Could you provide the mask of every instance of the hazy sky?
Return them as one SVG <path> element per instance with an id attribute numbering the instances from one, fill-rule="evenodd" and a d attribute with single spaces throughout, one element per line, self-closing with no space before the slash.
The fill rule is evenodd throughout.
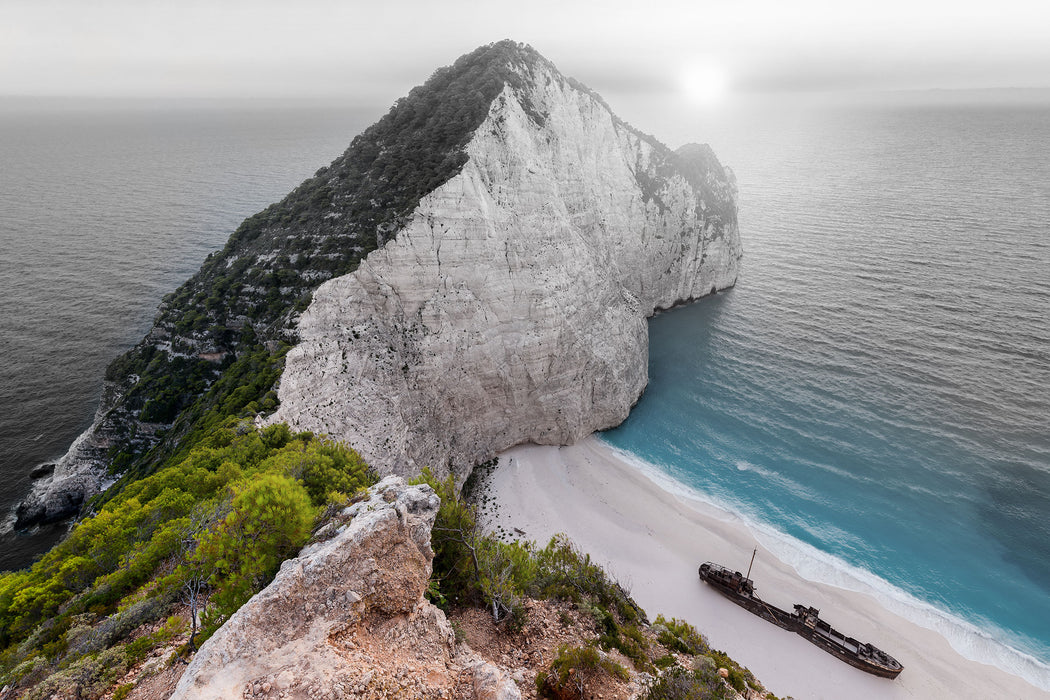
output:
<path id="1" fill-rule="evenodd" d="M 699 102 L 716 102 L 723 96 L 868 90 L 981 87 L 1050 87 L 1050 0 L 837 0 L 716 0 L 601 2 L 526 0 L 514 3 L 456 0 L 300 1 L 0 0 L 0 95 L 196 96 L 201 97 L 341 97 L 386 105 L 429 76 L 433 69 L 484 43 L 507 38 L 528 42 L 570 74 L 604 93 L 639 96 L 677 90 Z"/>

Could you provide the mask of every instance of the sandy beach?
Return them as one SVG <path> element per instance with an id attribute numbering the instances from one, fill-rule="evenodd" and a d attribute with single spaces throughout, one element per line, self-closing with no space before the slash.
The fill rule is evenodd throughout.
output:
<path id="1" fill-rule="evenodd" d="M 526 538 L 545 543 L 554 533 L 565 533 L 627 587 L 653 620 L 660 613 L 689 621 L 706 635 L 713 647 L 724 650 L 748 668 L 776 695 L 800 700 L 885 699 L 937 700 L 942 698 L 1025 699 L 1050 698 L 1049 693 L 995 667 L 963 658 L 941 635 L 888 611 L 871 595 L 806 581 L 789 565 L 776 559 L 741 519 L 704 503 L 683 500 L 660 488 L 639 469 L 623 460 L 613 449 L 592 436 L 571 447 L 520 446 L 503 453 L 488 483 L 499 509 L 486 522 L 487 526 L 522 529 Z M 779 607 L 790 609 L 794 601 L 814 604 L 834 627 L 858 639 L 872 643 L 896 657 L 905 667 L 900 676 L 891 682 L 854 669 L 796 635 L 765 622 L 709 589 L 697 576 L 698 565 L 707 559 L 745 571 L 754 547 L 759 548 L 752 574 L 759 596 Z"/>

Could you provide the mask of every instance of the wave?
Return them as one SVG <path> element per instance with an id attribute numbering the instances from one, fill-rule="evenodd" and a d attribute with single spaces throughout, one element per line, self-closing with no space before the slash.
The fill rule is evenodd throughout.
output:
<path id="1" fill-rule="evenodd" d="M 604 445 L 666 492 L 684 501 L 703 504 L 705 513 L 725 522 L 739 522 L 754 533 L 758 542 L 781 562 L 791 567 L 805 580 L 869 596 L 886 610 L 945 638 L 954 650 L 968 660 L 992 665 L 1043 690 L 1050 691 L 1050 666 L 1018 646 L 1037 646 L 1032 640 L 1011 640 L 1011 634 L 986 621 L 970 621 L 948 612 L 901 589 L 875 574 L 781 532 L 764 521 L 757 513 L 716 498 L 674 478 L 665 469 L 611 443 L 599 436 Z M 767 471 L 742 460 L 736 463 L 737 469 L 762 473 Z"/>

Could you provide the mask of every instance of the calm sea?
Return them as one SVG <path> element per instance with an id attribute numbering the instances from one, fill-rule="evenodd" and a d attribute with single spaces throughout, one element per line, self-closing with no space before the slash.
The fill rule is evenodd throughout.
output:
<path id="1" fill-rule="evenodd" d="M 603 438 L 673 478 L 680 489 L 733 510 L 756 525 L 761 540 L 808 578 L 848 587 L 875 586 L 887 606 L 942 632 L 965 655 L 1007 668 L 1050 691 L 1050 298 L 1050 106 L 922 106 L 805 110 L 722 130 L 714 150 L 735 168 L 741 189 L 740 218 L 746 256 L 737 288 L 651 320 L 650 386 L 626 423 Z"/>
<path id="2" fill-rule="evenodd" d="M 993 661 L 1050 688 L 1050 614 L 1050 218 L 1050 108 L 1029 106 L 867 106 L 758 112 L 698 128 L 739 176 L 745 261 L 737 289 L 652 319 L 650 387 L 626 423 L 603 438 L 676 479 L 678 487 L 736 511 L 757 525 L 766 544 L 808 577 L 845 585 L 875 585 L 888 606 L 935 627 L 972 657 Z M 0 508 L 5 512 L 29 489 L 28 470 L 60 455 L 92 419 L 106 363 L 143 337 L 161 297 L 187 278 L 245 217 L 265 207 L 336 156 L 378 113 L 346 109 L 73 107 L 0 103 L 0 471 Z M 62 531 L 54 527 L 32 535 L 0 534 L 0 568 L 24 565 Z"/>
<path id="3" fill-rule="evenodd" d="M 340 153 L 378 115 L 349 108 L 293 108 L 287 105 L 136 103 L 123 104 L 12 100 L 0 101 L 0 480 L 0 569 L 23 566 L 64 532 L 63 526 L 45 527 L 29 535 L 11 533 L 9 511 L 30 488 L 29 471 L 39 463 L 59 458 L 91 421 L 99 399 L 105 365 L 144 336 L 162 297 L 196 271 L 208 253 L 221 247 L 244 218 L 277 200 Z"/>

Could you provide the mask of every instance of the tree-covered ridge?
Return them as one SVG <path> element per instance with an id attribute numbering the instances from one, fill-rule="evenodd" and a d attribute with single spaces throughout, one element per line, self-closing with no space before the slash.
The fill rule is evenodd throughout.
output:
<path id="1" fill-rule="evenodd" d="M 491 101 L 508 85 L 519 90 L 542 57 L 532 49 L 509 40 L 482 47 L 435 72 L 428 81 L 397 101 L 385 116 L 354 139 L 344 154 L 277 203 L 242 222 L 222 250 L 209 256 L 198 273 L 164 299 L 153 329 L 139 345 L 110 364 L 106 378 L 119 387 L 121 398 L 106 417 L 102 427 L 116 445 L 106 459 L 118 459 L 120 468 L 139 463 L 138 473 L 149 471 L 141 459 L 164 435 L 171 444 L 171 433 L 157 434 L 158 427 L 187 423 L 185 412 L 196 407 L 203 392 L 227 373 L 244 348 L 263 344 L 275 351 L 278 342 L 294 341 L 294 322 L 309 303 L 312 291 L 327 279 L 354 271 L 362 259 L 394 235 L 422 197 L 458 173 L 466 161 L 465 145 L 487 114 Z"/>
<path id="2" fill-rule="evenodd" d="M 284 423 L 258 431 L 248 422 L 232 419 L 204 436 L 184 458 L 173 460 L 149 477 L 130 483 L 95 514 L 79 523 L 68 536 L 28 570 L 0 575 L 0 684 L 39 684 L 45 697 L 56 691 L 97 697 L 90 688 L 110 686 L 116 669 L 124 669 L 148 652 L 152 642 L 129 641 L 128 634 L 143 624 L 166 617 L 179 603 L 202 615 L 205 636 L 271 580 L 283 560 L 294 555 L 309 537 L 316 522 L 330 513 L 329 504 L 341 504 L 376 479 L 355 451 L 308 433 L 292 434 Z"/>

